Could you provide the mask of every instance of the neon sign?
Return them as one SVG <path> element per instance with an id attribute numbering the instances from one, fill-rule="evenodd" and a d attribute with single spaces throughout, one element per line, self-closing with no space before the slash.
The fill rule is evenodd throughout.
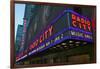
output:
<path id="1" fill-rule="evenodd" d="M 83 33 L 82 32 L 72 31 L 73 30 L 70 31 L 72 36 L 75 36 L 85 38 L 92 39 L 92 35 Z"/>
<path id="2" fill-rule="evenodd" d="M 71 15 L 72 19 L 72 26 L 78 28 L 83 29 L 83 30 L 91 32 L 91 25 L 89 20 L 85 18 L 79 16 L 72 13 Z"/>
<path id="3" fill-rule="evenodd" d="M 26 49 L 25 52 L 24 50 L 25 54 L 21 54 L 23 55 L 17 57 L 16 60 L 18 61 L 26 57 L 31 55 L 37 53 L 35 52 L 40 52 L 49 48 L 52 46 L 53 46 L 65 40 L 70 39 L 84 40 L 85 41 L 92 42 L 92 36 L 91 21 L 89 19 L 80 15 L 77 15 L 75 12 L 68 10 L 66 12 L 64 11 L 62 15 L 61 13 L 59 16 L 58 16 L 56 20 L 54 20 L 54 23 L 50 24 L 46 30 L 37 38 L 30 44 L 29 48 L 29 52 L 28 53 Z M 70 26 L 66 26 L 66 23 L 68 22 L 63 23 L 59 22 L 59 20 L 61 21 L 63 20 L 60 20 L 61 18 L 66 20 L 67 17 L 66 15 L 64 19 L 63 16 L 63 15 L 64 14 L 69 13 L 71 14 L 67 16 L 70 18 L 71 19 L 67 19 L 67 21 L 69 21 L 71 25 Z M 26 55 L 27 53 L 27 56 Z"/>
<path id="4" fill-rule="evenodd" d="M 31 51 L 33 52 L 29 53 L 30 54 L 39 50 L 45 47 L 46 46 L 40 46 L 39 48 L 38 45 L 42 43 L 51 36 L 53 35 L 53 30 L 54 30 L 53 26 L 50 26 L 44 33 L 40 35 L 40 37 L 33 42 L 29 47 L 29 51 Z M 26 49 L 25 51 L 21 52 L 16 58 L 17 62 L 20 58 L 20 60 L 24 58 L 28 56 L 26 56 L 24 57 L 24 55 L 28 53 Z M 38 47 L 37 49 L 33 51 L 32 50 L 35 48 Z M 21 57 L 22 55 L 23 57 Z M 46 43 L 46 45 L 47 45 L 47 44 Z"/>
<path id="5" fill-rule="evenodd" d="M 52 35 L 53 31 L 53 26 L 50 26 L 49 29 L 48 29 L 41 35 L 40 36 L 37 40 L 36 38 L 36 41 L 31 44 L 29 48 L 29 50 L 31 50 L 36 47 L 41 43 Z"/>

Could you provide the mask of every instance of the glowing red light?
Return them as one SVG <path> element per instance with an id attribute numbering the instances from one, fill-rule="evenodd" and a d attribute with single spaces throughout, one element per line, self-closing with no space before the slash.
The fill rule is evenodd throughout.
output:
<path id="1" fill-rule="evenodd" d="M 74 14 L 70 15 L 72 16 L 72 26 L 78 28 L 82 29 L 86 31 L 91 31 L 90 21 L 80 16 Z"/>
<path id="2" fill-rule="evenodd" d="M 37 46 L 41 43 L 52 35 L 53 30 L 53 26 L 49 26 L 51 27 L 49 28 L 41 35 L 40 36 L 39 38 L 34 41 L 36 42 L 32 42 L 34 43 L 30 45 L 29 50 L 31 50 Z"/>

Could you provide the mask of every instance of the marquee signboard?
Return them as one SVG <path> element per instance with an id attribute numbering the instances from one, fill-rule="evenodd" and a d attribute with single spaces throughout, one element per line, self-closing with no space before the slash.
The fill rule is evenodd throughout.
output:
<path id="1" fill-rule="evenodd" d="M 73 11 L 69 10 L 69 14 L 70 24 L 71 31 L 70 29 L 71 39 L 76 39 L 86 41 L 88 41 L 92 42 L 92 24 L 91 19 L 88 18 L 84 16 L 82 16 L 79 14 Z M 80 39 L 78 39 L 78 38 L 79 38 Z"/>
<path id="2" fill-rule="evenodd" d="M 29 47 L 28 52 L 26 51 L 21 54 L 20 53 L 16 59 L 16 62 L 20 61 L 22 59 L 26 58 L 28 56 L 35 54 L 36 52 L 40 52 L 45 50 L 65 40 L 70 39 L 80 40 L 90 42 L 92 42 L 93 38 L 92 37 L 91 20 L 89 18 L 82 16 L 79 14 L 71 10 L 64 10 L 63 12 L 50 23 L 46 29 L 47 30 L 45 30 L 41 33 L 42 34 L 37 37 L 39 38 L 37 38 L 32 42 L 31 43 Z"/>

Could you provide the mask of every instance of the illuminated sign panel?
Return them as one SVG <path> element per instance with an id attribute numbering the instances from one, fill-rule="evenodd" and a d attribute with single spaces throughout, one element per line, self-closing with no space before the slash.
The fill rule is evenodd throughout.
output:
<path id="1" fill-rule="evenodd" d="M 82 16 L 75 12 L 70 10 L 68 10 L 69 14 L 70 22 L 70 26 L 71 30 L 70 28 L 71 39 L 76 39 L 86 41 L 92 42 L 92 38 L 93 40 L 92 35 L 92 24 L 90 19 L 86 17 Z"/>
<path id="2" fill-rule="evenodd" d="M 52 35 L 53 30 L 53 26 L 49 26 L 51 27 L 48 29 L 41 35 L 40 36 L 37 40 L 36 38 L 36 41 L 31 44 L 29 48 L 29 50 L 31 50 L 35 47 L 39 45 L 41 43 Z"/>
<path id="3" fill-rule="evenodd" d="M 30 50 L 29 55 L 30 55 L 36 52 L 41 51 L 42 51 L 42 48 L 44 50 L 45 49 L 49 47 L 51 47 L 49 46 L 59 40 L 61 40 L 64 36 L 64 34 L 62 33 L 66 32 L 67 28 L 67 25 L 66 24 L 68 20 L 65 20 L 67 16 L 68 15 L 59 15 L 61 16 L 60 19 L 57 18 L 53 21 L 52 22 L 48 27 L 39 37 L 40 38 L 36 38 L 35 42 L 34 40 L 33 43 L 30 45 L 29 50 Z M 67 31 L 67 35 L 70 35 L 68 33 Z M 64 14 L 64 13 L 63 12 L 63 14 Z M 58 27 L 59 27 L 59 28 L 58 29 Z M 60 32 L 61 32 L 61 33 L 60 34 Z M 65 34 L 65 36 L 66 36 L 66 35 Z"/>
<path id="4" fill-rule="evenodd" d="M 17 57 L 16 61 L 18 61 L 28 56 L 35 54 L 36 52 L 40 52 L 45 50 L 59 43 L 60 43 L 65 40 L 70 39 L 82 40 L 85 41 L 92 42 L 92 36 L 91 21 L 87 18 L 82 16 L 70 10 L 66 10 L 62 13 L 51 22 L 50 25 L 48 25 L 47 29 L 42 32 L 38 37 L 38 38 L 35 39 L 30 45 L 28 51 L 29 49 L 28 53 L 26 50 L 26 53 L 22 55 Z"/>
<path id="5" fill-rule="evenodd" d="M 79 16 L 72 13 L 71 15 L 72 17 L 72 26 L 78 28 L 83 29 L 83 30 L 91 32 L 91 30 L 90 21 L 87 19 Z"/>

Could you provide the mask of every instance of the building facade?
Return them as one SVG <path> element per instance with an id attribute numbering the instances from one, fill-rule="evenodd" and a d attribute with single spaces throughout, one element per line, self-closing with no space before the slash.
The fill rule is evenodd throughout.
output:
<path id="1" fill-rule="evenodd" d="M 28 4 L 26 5 L 25 6 L 25 13 L 24 11 L 25 15 L 24 13 L 23 24 L 23 29 L 22 33 L 23 31 L 22 39 L 21 43 L 20 52 L 23 52 L 25 48 L 25 44 L 26 34 L 27 28 L 30 21 L 30 19 L 32 15 L 32 8 L 35 6 Z"/>
<path id="2" fill-rule="evenodd" d="M 23 32 L 23 25 L 18 25 L 16 38 L 16 44 L 15 42 L 16 51 L 17 55 L 19 52 L 19 48 L 20 50 L 21 43 Z"/>
<path id="3" fill-rule="evenodd" d="M 25 40 L 24 51 L 24 55 L 18 59 L 17 60 L 18 63 L 21 64 L 50 64 L 63 63 L 67 64 L 82 63 L 89 63 L 94 62 L 94 42 L 93 33 L 92 24 L 91 20 L 93 16 L 93 8 L 85 6 L 84 7 L 74 6 L 76 7 L 72 6 L 68 5 L 69 6 L 61 6 L 39 5 L 32 5 L 35 6 L 31 8 L 32 12 L 29 17 L 29 23 L 26 32 Z M 24 14 L 27 15 L 27 13 Z"/>

